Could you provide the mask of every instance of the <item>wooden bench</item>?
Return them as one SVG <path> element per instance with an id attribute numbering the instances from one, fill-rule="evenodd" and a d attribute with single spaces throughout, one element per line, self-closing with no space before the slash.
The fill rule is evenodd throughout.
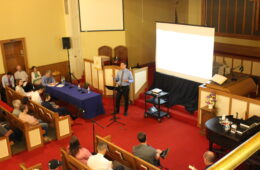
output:
<path id="1" fill-rule="evenodd" d="M 67 151 L 63 148 L 62 150 L 61 148 L 62 162 L 63 162 L 62 167 L 63 170 L 91 170 L 88 166 L 80 161 L 74 157 L 67 153 Z"/>
<path id="2" fill-rule="evenodd" d="M 39 104 L 34 102 L 30 100 L 28 106 L 29 104 L 29 109 L 34 112 L 35 116 L 45 122 L 49 123 L 51 127 L 55 127 L 56 135 L 56 136 L 58 140 L 71 136 L 72 132 L 71 127 L 72 122 L 70 117 L 69 115 L 60 117 L 58 114 L 59 113 L 55 113 Z M 20 99 L 20 100 L 25 96 L 23 96 L 16 92 L 12 89 L 8 87 L 6 87 L 6 91 L 7 97 L 9 104 L 14 100 L 16 99 Z"/>
<path id="3" fill-rule="evenodd" d="M 4 137 L 0 137 L 0 149 L 1 147 L 0 152 L 0 161 L 1 161 L 11 158 L 12 155 L 11 150 L 11 143 L 9 141 L 9 137 L 3 136 Z"/>
<path id="4" fill-rule="evenodd" d="M 159 170 L 161 169 L 157 167 L 137 157 L 131 153 L 112 143 L 111 140 L 111 136 L 101 137 L 97 135 L 95 137 L 95 145 L 96 147 L 99 142 L 103 142 L 107 144 L 108 148 L 108 150 L 106 154 L 109 158 L 113 160 L 117 160 L 119 162 L 123 165 L 131 169 L 136 170 Z"/>
<path id="5" fill-rule="evenodd" d="M 40 125 L 31 126 L 27 123 L 25 123 L 21 120 L 19 119 L 13 114 L 9 111 L 11 109 L 6 108 L 6 106 L 2 104 L 4 102 L 1 102 L 0 104 L 0 108 L 3 112 L 4 111 L 6 119 L 10 124 L 11 127 L 13 128 L 17 128 L 23 133 L 25 137 L 27 150 L 29 151 L 37 148 L 43 146 L 43 136 L 41 136 L 45 133 L 42 129 Z"/>
<path id="6" fill-rule="evenodd" d="M 19 166 L 21 170 L 41 170 L 42 168 L 42 164 L 40 163 L 27 168 L 24 163 L 21 163 Z"/>

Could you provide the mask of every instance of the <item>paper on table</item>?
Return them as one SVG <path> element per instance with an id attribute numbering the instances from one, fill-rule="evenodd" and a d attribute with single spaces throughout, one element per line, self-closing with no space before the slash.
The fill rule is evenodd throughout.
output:
<path id="1" fill-rule="evenodd" d="M 60 87 L 64 87 L 64 84 L 60 84 L 55 87 L 57 87 L 62 88 Z"/>

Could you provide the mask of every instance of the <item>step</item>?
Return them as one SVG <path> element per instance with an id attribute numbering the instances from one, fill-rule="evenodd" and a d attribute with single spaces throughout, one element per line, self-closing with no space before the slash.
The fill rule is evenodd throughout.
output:
<path id="1" fill-rule="evenodd" d="M 184 122 L 194 126 L 197 126 L 197 113 L 196 111 L 193 115 L 186 111 L 184 106 L 178 105 L 171 107 L 169 111 L 171 116 L 176 119 Z M 143 108 L 145 107 L 145 104 L 144 99 L 136 99 L 134 103 L 135 105 L 140 107 Z M 153 104 L 147 103 L 147 108 L 151 107 L 152 105 Z M 166 107 L 162 107 L 162 110 L 165 111 L 168 109 Z"/>

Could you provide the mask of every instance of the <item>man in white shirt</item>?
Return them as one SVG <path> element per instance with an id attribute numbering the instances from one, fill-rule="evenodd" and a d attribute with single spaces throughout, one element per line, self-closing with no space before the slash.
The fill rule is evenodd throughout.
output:
<path id="1" fill-rule="evenodd" d="M 102 142 L 100 142 L 97 147 L 98 153 L 95 155 L 90 156 L 87 162 L 87 164 L 91 169 L 96 170 L 112 170 L 112 161 L 107 160 L 104 156 L 106 154 L 107 148 L 107 144 Z"/>
<path id="2" fill-rule="evenodd" d="M 36 91 L 30 93 L 31 99 L 33 101 L 41 105 L 42 101 L 41 94 L 43 93 L 44 89 L 44 87 L 42 86 L 38 86 L 36 89 Z"/>

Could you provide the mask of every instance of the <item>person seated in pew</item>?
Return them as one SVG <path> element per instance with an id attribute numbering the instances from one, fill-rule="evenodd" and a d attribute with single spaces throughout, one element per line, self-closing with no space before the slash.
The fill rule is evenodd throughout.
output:
<path id="1" fill-rule="evenodd" d="M 167 156 L 168 150 L 169 149 L 167 149 L 163 151 L 162 150 L 153 148 L 153 147 L 148 145 L 147 142 L 147 138 L 145 133 L 141 132 L 139 132 L 137 136 L 138 140 L 141 143 L 138 145 L 133 147 L 133 154 L 138 157 L 156 166 L 160 166 L 160 157 L 164 158 L 163 159 Z"/>
<path id="2" fill-rule="evenodd" d="M 45 132 L 44 137 L 44 141 L 46 142 L 50 141 L 50 138 L 47 137 L 48 129 L 48 123 L 46 123 L 39 119 L 39 120 L 35 118 L 35 117 L 28 114 L 28 112 L 29 110 L 27 105 L 21 105 L 21 108 L 20 106 L 21 113 L 19 115 L 19 119 L 26 123 L 27 123 L 32 126 L 34 126 L 40 124 L 40 125 Z"/>
<path id="3" fill-rule="evenodd" d="M 22 103 L 21 104 L 21 100 L 15 99 L 17 100 L 13 100 L 12 103 L 14 109 L 13 109 L 12 113 L 16 116 L 18 117 L 20 113 L 21 112 L 20 107 Z"/>
<path id="4" fill-rule="evenodd" d="M 31 94 L 31 92 L 25 92 L 24 87 L 23 89 L 23 84 L 24 84 L 23 80 L 19 79 L 17 79 L 17 84 L 15 88 L 15 91 L 21 95 L 24 96 L 30 96 Z"/>
<path id="5" fill-rule="evenodd" d="M 28 78 L 28 74 L 23 70 L 22 71 L 22 67 L 19 65 L 17 65 L 16 68 L 17 71 L 14 73 L 15 80 L 18 81 L 16 80 L 21 79 L 23 82 L 23 87 L 26 93 L 27 92 L 32 91 L 33 89 L 33 85 L 29 82 Z"/>
<path id="6" fill-rule="evenodd" d="M 33 85 L 37 86 L 41 84 L 42 82 L 41 81 L 42 77 L 40 72 L 38 71 L 36 66 L 32 66 L 31 71 L 32 69 L 31 76 L 31 81 Z"/>
<path id="7" fill-rule="evenodd" d="M 77 137 L 78 136 L 72 136 L 70 140 L 69 146 L 67 148 L 67 152 L 71 155 L 85 164 L 87 163 L 87 161 L 92 154 L 91 154 L 89 150 L 83 147 L 81 147 L 80 143 Z"/>
<path id="8" fill-rule="evenodd" d="M 42 78 L 42 85 L 44 86 L 51 85 L 55 85 L 56 82 L 53 76 L 52 77 L 52 72 L 49 70 L 47 70 L 45 74 Z"/>
<path id="9" fill-rule="evenodd" d="M 58 116 L 63 116 L 70 115 L 73 120 L 74 120 L 78 117 L 76 117 L 70 114 L 70 112 L 65 108 L 55 104 L 54 102 L 51 102 L 51 96 L 47 93 L 46 92 L 43 96 L 43 100 L 44 99 L 42 103 L 41 104 L 41 105 L 54 112 L 56 112 L 60 115 Z"/>
<path id="10" fill-rule="evenodd" d="M 104 156 L 106 154 L 107 150 L 107 144 L 103 142 L 99 142 L 97 146 L 97 151 L 99 152 L 95 155 L 90 156 L 87 162 L 87 166 L 88 165 L 90 169 L 95 170 L 113 170 L 111 169 L 118 170 L 124 170 L 124 167 L 120 165 L 114 168 L 112 168 L 113 166 L 112 161 L 107 160 Z"/>
<path id="11" fill-rule="evenodd" d="M 216 157 L 215 159 L 215 155 L 214 152 L 210 151 L 206 151 L 203 156 L 204 163 L 206 167 L 205 166 L 205 170 L 214 164 Z"/>
<path id="12" fill-rule="evenodd" d="M 2 76 L 2 81 L 1 96 L 1 100 L 4 100 L 2 101 L 7 102 L 6 92 L 5 87 L 15 88 L 13 87 L 15 87 L 14 78 L 11 72 L 7 72 L 6 74 Z"/>
<path id="13" fill-rule="evenodd" d="M 31 100 L 38 104 L 41 104 L 42 103 L 42 99 L 41 96 L 44 91 L 44 87 L 42 86 L 37 86 L 34 92 L 31 92 L 30 97 L 31 95 Z"/>
<path id="14" fill-rule="evenodd" d="M 7 87 L 14 88 L 15 86 L 14 77 L 11 72 L 7 72 L 6 74 L 2 76 L 2 84 L 3 88 Z"/>

